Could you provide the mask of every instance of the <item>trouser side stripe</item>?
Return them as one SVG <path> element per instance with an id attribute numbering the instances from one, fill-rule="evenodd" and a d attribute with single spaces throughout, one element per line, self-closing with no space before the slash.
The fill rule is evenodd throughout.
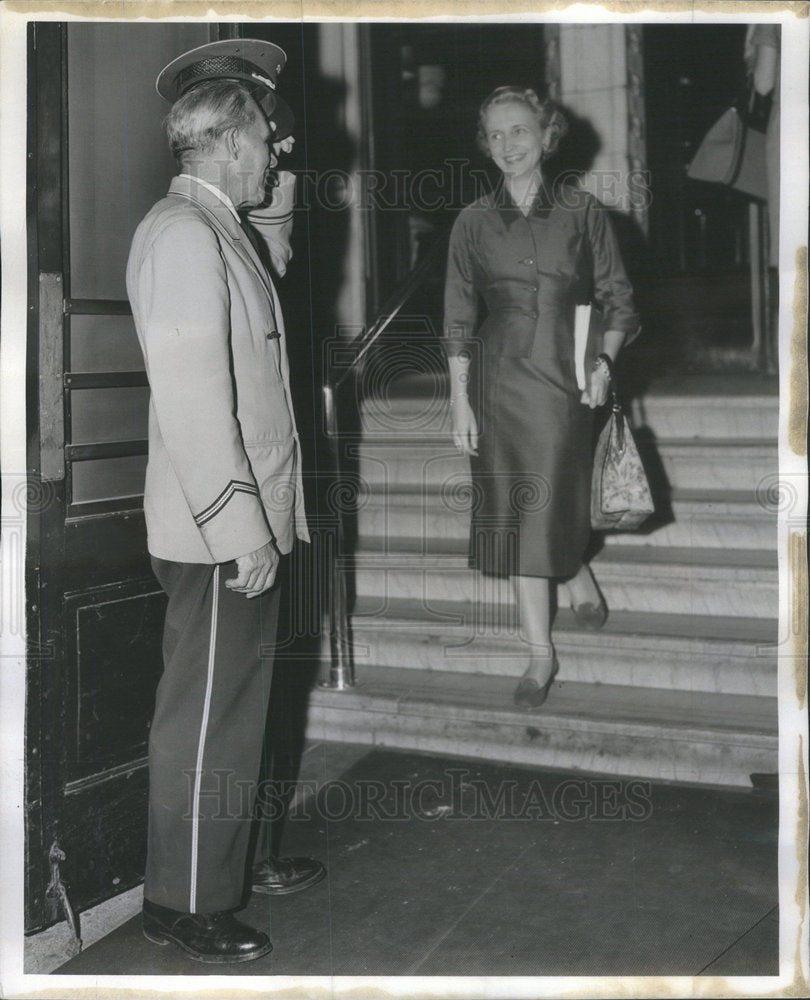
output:
<path id="1" fill-rule="evenodd" d="M 192 809 L 192 832 L 189 911 L 193 913 L 196 909 L 198 852 L 199 828 L 199 809 L 205 741 L 210 709 L 213 681 L 217 631 L 219 565 L 214 568 L 211 622 L 206 687 L 198 745 Z"/>

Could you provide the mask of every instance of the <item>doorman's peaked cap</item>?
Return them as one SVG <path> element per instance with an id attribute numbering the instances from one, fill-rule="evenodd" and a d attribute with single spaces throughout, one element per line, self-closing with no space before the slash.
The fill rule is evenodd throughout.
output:
<path id="1" fill-rule="evenodd" d="M 294 115 L 289 107 L 276 92 L 278 77 L 286 65 L 286 54 L 280 47 L 270 42 L 256 39 L 235 39 L 214 42 L 189 50 L 173 60 L 159 74 L 156 81 L 157 92 L 165 99 L 174 102 L 194 86 L 204 81 L 216 79 L 232 79 L 242 81 L 248 85 L 275 129 L 273 138 L 277 141 L 290 135 L 294 126 Z"/>

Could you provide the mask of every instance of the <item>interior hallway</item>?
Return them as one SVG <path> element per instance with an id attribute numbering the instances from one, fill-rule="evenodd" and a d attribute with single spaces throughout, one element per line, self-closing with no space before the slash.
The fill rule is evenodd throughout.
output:
<path id="1" fill-rule="evenodd" d="M 173 946 L 157 947 L 142 937 L 138 915 L 55 971 L 57 975 L 489 976 L 774 975 L 778 973 L 777 804 L 776 794 L 648 783 L 321 741 L 307 747 L 300 779 L 314 791 L 299 798 L 288 823 L 283 853 L 316 855 L 328 865 L 329 878 L 306 892 L 281 898 L 254 895 L 241 917 L 272 934 L 274 952 L 246 965 L 214 966 L 194 962 Z"/>

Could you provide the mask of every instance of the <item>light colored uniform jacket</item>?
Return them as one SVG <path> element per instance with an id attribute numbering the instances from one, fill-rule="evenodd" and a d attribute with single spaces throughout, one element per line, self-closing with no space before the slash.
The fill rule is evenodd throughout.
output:
<path id="1" fill-rule="evenodd" d="M 135 232 L 127 270 L 127 287 L 150 385 L 149 448 L 144 503 L 150 554 L 166 560 L 195 563 L 222 563 L 250 553 L 272 540 L 282 554 L 291 550 L 295 536 L 308 540 L 303 504 L 300 448 L 292 409 L 283 319 L 275 289 L 249 238 L 222 200 L 190 178 L 174 178 L 167 197 L 154 206 Z"/>

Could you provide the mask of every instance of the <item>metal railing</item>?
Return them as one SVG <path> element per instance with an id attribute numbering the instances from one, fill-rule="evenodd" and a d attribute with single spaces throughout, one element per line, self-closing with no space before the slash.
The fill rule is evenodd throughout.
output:
<path id="1" fill-rule="evenodd" d="M 384 303 L 373 323 L 346 347 L 354 350 L 348 362 L 339 366 L 333 366 L 328 370 L 323 387 L 324 427 L 333 457 L 335 478 L 339 483 L 343 476 L 338 411 L 338 390 L 351 377 L 357 376 L 369 352 L 400 312 L 412 294 L 424 284 L 428 275 L 446 253 L 446 240 L 437 237 L 422 259 Z M 327 547 L 328 563 L 326 570 L 330 594 L 327 617 L 330 634 L 330 666 L 328 679 L 323 681 L 323 686 L 341 691 L 354 685 L 354 671 L 350 638 L 345 559 L 345 529 L 344 514 L 339 504 L 336 511 L 336 545 Z"/>

